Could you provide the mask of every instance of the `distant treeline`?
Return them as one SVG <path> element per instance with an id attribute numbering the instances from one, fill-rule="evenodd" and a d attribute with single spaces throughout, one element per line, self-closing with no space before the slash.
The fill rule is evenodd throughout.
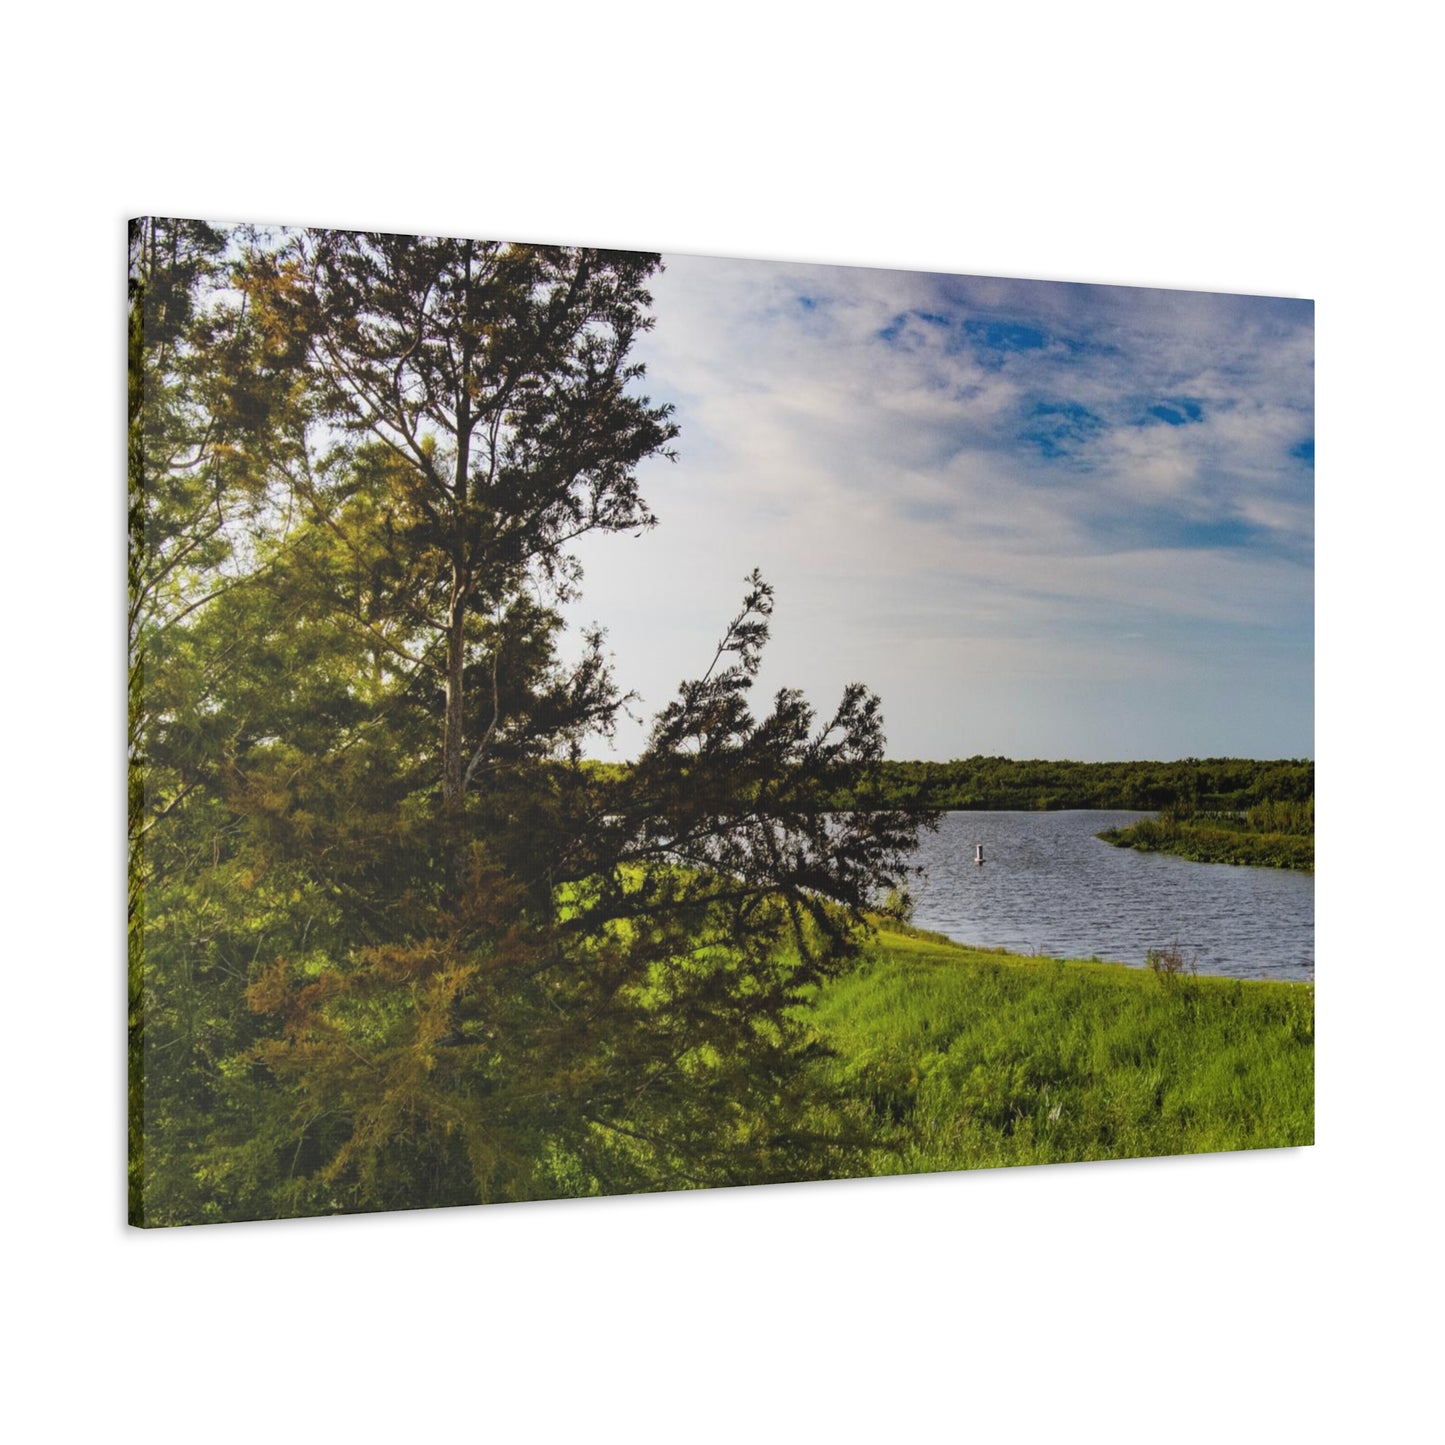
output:
<path id="1" fill-rule="evenodd" d="M 1200 811 L 1244 810 L 1266 801 L 1308 801 L 1314 794 L 1313 760 L 1187 759 L 1171 762 L 1142 761 L 1090 763 L 977 756 L 948 762 L 886 761 L 881 764 L 880 786 L 887 805 L 946 810 L 980 809 L 999 810 L 1132 809 L 1155 811 L 1182 804 Z"/>
<path id="2" fill-rule="evenodd" d="M 1221 758 L 1094 763 L 977 756 L 954 761 L 883 761 L 856 788 L 840 790 L 830 804 L 841 810 L 862 806 L 932 810 L 1012 810 L 1123 809 L 1155 811 L 1178 807 L 1200 812 L 1243 812 L 1264 803 L 1307 803 L 1315 793 L 1313 760 L 1263 760 Z M 626 765 L 597 763 L 594 768 L 624 772 Z"/>

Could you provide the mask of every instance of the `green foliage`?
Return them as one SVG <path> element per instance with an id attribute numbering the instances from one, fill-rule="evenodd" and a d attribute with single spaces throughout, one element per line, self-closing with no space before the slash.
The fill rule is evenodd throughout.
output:
<path id="1" fill-rule="evenodd" d="M 246 1057 L 282 1082 L 299 1148 L 303 1126 L 312 1133 L 287 1202 L 291 1211 L 453 1203 L 784 1179 L 851 1170 L 857 1151 L 823 1093 L 799 1087 L 807 1032 L 794 1013 L 801 999 L 855 953 L 858 921 L 880 878 L 898 878 L 914 824 L 883 812 L 831 823 L 812 806 L 815 791 L 882 748 L 875 703 L 854 691 L 822 726 L 795 695 L 780 695 L 771 714 L 755 722 L 744 703 L 766 634 L 767 590 L 758 579 L 717 654 L 736 661 L 681 689 L 637 766 L 618 776 L 573 763 L 510 769 L 471 804 L 467 879 L 457 896 L 419 905 L 387 939 L 322 960 L 278 959 L 253 979 L 247 999 L 276 1026 Z"/>
<path id="2" fill-rule="evenodd" d="M 215 807 L 219 740 L 211 699 L 235 658 L 234 634 L 220 648 L 201 645 L 199 631 L 216 599 L 245 587 L 256 573 L 269 476 L 265 452 L 283 456 L 298 424 L 294 386 L 255 387 L 255 403 L 243 415 L 234 404 L 234 376 L 262 353 L 262 341 L 245 311 L 225 303 L 227 235 L 202 222 L 146 218 L 131 224 L 129 255 L 128 415 L 129 857 L 129 1043 L 132 1096 L 130 1141 L 132 1218 L 143 1213 L 143 1181 L 172 1175 L 171 1162 L 197 1148 L 215 1099 L 209 1082 L 234 1039 L 231 1022 L 240 1012 L 235 962 L 222 959 L 210 927 L 227 904 L 216 884 L 225 867 L 228 823 Z M 179 941 L 183 915 L 193 926 L 187 942 Z"/>

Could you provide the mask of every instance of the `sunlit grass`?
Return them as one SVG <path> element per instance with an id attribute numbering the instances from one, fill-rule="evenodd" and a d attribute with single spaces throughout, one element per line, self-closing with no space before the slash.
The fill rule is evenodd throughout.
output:
<path id="1" fill-rule="evenodd" d="M 936 936 L 892 930 L 880 933 L 859 970 L 824 987 L 811 1010 L 819 1039 L 832 1053 L 817 1066 L 847 1090 L 856 1119 L 884 1146 L 872 1158 L 876 1173 L 921 1172 L 1007 1165 L 1302 1145 L 1313 1142 L 1313 985 L 1168 976 L 1111 964 L 1022 957 L 957 946 Z"/>

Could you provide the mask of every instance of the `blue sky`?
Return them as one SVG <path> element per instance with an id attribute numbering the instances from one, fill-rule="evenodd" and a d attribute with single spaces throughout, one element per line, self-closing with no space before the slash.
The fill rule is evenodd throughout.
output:
<path id="1" fill-rule="evenodd" d="M 800 686 L 821 713 L 856 679 L 882 695 L 891 756 L 948 759 L 977 753 L 1089 759 L 1313 755 L 1313 305 L 1309 301 L 674 256 L 653 286 L 656 327 L 637 347 L 652 398 L 673 402 L 681 429 L 677 464 L 648 463 L 642 481 L 662 525 L 641 537 L 592 538 L 580 554 L 587 575 L 572 617 L 605 625 L 622 684 L 639 691 L 643 716 L 666 704 L 680 679 L 703 669 L 754 565 L 777 587 L 777 605 L 758 706 L 779 686 Z M 616 755 L 634 754 L 642 728 L 621 732 Z"/>

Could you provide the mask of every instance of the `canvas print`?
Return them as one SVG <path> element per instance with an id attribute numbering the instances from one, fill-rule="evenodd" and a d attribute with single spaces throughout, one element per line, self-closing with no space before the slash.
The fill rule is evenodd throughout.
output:
<path id="1" fill-rule="evenodd" d="M 1305 300 L 704 257 L 382 232 L 142 218 L 129 231 L 130 1219 L 166 1226 L 1290 1146 L 1313 1142 L 1313 304 Z"/>

